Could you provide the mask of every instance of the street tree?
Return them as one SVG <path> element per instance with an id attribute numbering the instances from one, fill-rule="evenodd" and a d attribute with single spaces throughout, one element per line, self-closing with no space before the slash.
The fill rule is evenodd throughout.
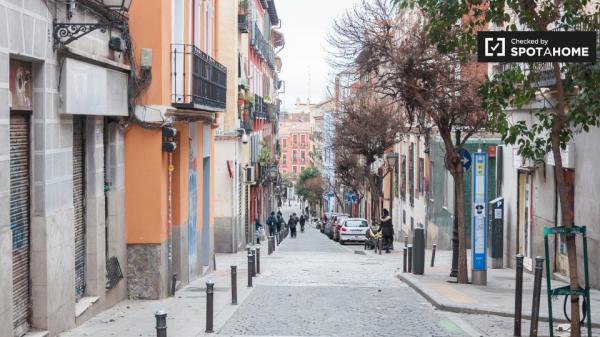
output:
<path id="1" fill-rule="evenodd" d="M 320 171 L 315 167 L 310 167 L 300 172 L 299 180 L 296 186 L 296 194 L 300 196 L 305 200 L 309 202 L 309 204 L 313 206 L 321 202 L 322 196 L 324 192 L 324 185 L 322 177 Z"/>
<path id="2" fill-rule="evenodd" d="M 373 222 L 379 211 L 379 206 L 382 195 L 381 183 L 383 178 L 380 173 L 372 169 L 374 164 L 379 160 L 383 160 L 385 152 L 393 147 L 399 140 L 400 132 L 404 123 L 401 111 L 396 104 L 385 98 L 375 94 L 369 83 L 368 74 L 356 82 L 351 89 L 352 93 L 341 102 L 340 111 L 336 114 L 334 122 L 335 130 L 333 141 L 336 169 L 336 180 L 351 191 L 356 192 L 359 199 L 364 196 L 365 187 L 370 191 L 371 215 Z"/>
<path id="3" fill-rule="evenodd" d="M 457 282 L 468 283 L 467 258 L 467 239 L 465 221 L 464 171 L 459 150 L 469 138 L 482 129 L 486 123 L 486 117 L 482 110 L 477 91 L 483 79 L 483 69 L 473 64 L 470 58 L 463 58 L 457 53 L 441 53 L 427 34 L 428 18 L 417 9 L 406 8 L 400 11 L 388 0 L 365 0 L 335 22 L 329 43 L 334 47 L 333 56 L 341 67 L 357 67 L 360 72 L 373 74 L 372 79 L 373 88 L 378 94 L 394 101 L 405 112 L 404 125 L 427 135 L 432 129 L 438 133 L 443 142 L 446 155 L 446 167 L 454 178 L 456 206 L 455 210 L 456 232 L 458 248 L 458 265 Z M 453 139 L 453 135 L 457 130 L 462 132 L 460 139 Z M 359 58 L 350 59 L 347 53 L 359 53 Z M 446 34 L 454 34 L 452 29 Z"/>
<path id="4" fill-rule="evenodd" d="M 568 192 L 572 187 L 565 178 L 565 172 L 561 152 L 577 133 L 588 132 L 590 128 L 600 126 L 600 66 L 596 64 L 566 63 L 553 62 L 548 64 L 514 64 L 505 71 L 500 71 L 482 85 L 480 93 L 484 109 L 488 112 L 489 127 L 501 134 L 504 142 L 517 146 L 520 156 L 534 160 L 542 160 L 550 152 L 554 158 L 554 177 L 560 202 L 561 224 L 570 229 L 573 225 L 573 206 Z M 426 31 L 440 52 L 457 54 L 464 58 L 474 52 L 477 46 L 473 37 L 478 29 L 486 24 L 492 24 L 502 30 L 511 31 L 523 30 L 542 31 L 558 30 L 563 31 L 600 31 L 600 6 L 597 2 L 586 0 L 571 1 L 567 0 L 540 1 L 536 0 L 513 0 L 491 1 L 475 0 L 465 1 L 411 0 L 394 0 L 403 7 L 418 5 L 430 20 Z M 570 284 L 572 290 L 580 289 L 575 235 L 569 234 L 566 239 Z M 571 336 L 580 336 L 579 296 L 573 296 L 571 302 Z M 529 123 L 515 119 L 509 111 L 515 108 L 529 110 L 534 119 Z M 550 74 L 553 84 L 548 87 L 540 84 L 541 76 Z M 461 29 L 456 30 L 456 23 L 460 19 L 463 23 Z M 446 31 L 456 31 L 455 35 L 448 35 Z"/>

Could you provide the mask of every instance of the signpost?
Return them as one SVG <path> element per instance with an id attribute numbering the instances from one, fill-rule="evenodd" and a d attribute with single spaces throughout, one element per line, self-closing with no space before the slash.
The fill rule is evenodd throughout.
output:
<path id="1" fill-rule="evenodd" d="M 471 155 L 468 150 L 467 150 L 464 148 L 460 148 L 458 151 L 461 157 L 461 162 L 465 172 L 469 170 L 472 164 L 472 159 Z"/>
<path id="2" fill-rule="evenodd" d="M 486 285 L 487 281 L 487 154 L 479 151 L 474 154 L 473 160 L 474 164 L 472 173 L 473 177 L 472 220 L 473 226 L 472 235 L 473 239 L 472 252 L 473 253 L 472 260 L 472 283 L 475 285 Z"/>

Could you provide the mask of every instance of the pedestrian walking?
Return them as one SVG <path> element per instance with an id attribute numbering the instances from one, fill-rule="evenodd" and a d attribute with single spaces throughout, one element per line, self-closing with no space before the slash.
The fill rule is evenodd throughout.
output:
<path id="1" fill-rule="evenodd" d="M 290 229 L 291 237 L 294 238 L 296 237 L 296 226 L 297 224 L 296 215 L 294 212 L 290 217 L 289 221 L 288 222 L 288 226 Z"/>
<path id="2" fill-rule="evenodd" d="M 301 215 L 299 220 L 301 232 L 304 232 L 304 229 L 306 220 L 304 216 L 305 215 Z"/>
<path id="3" fill-rule="evenodd" d="M 275 213 L 273 212 L 271 212 L 271 213 L 267 220 L 267 226 L 269 230 L 269 234 L 270 236 L 274 236 L 276 232 L 275 233 L 276 223 Z"/>
<path id="4" fill-rule="evenodd" d="M 258 218 L 256 218 L 255 221 L 255 229 L 256 243 L 259 244 L 260 244 L 260 238 L 261 234 L 260 232 L 262 228 L 263 227 Z"/>
<path id="5" fill-rule="evenodd" d="M 392 220 L 388 210 L 384 208 L 383 212 L 383 216 L 380 222 L 380 227 L 383 240 L 383 247 L 386 251 L 386 253 L 390 253 L 390 249 L 393 249 L 393 240 L 394 232 Z"/>

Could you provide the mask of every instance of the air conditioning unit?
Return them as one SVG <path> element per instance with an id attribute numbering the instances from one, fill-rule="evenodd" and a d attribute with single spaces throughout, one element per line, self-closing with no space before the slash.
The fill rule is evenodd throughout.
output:
<path id="1" fill-rule="evenodd" d="M 245 168 L 245 183 L 251 185 L 255 185 L 256 183 L 255 171 L 255 167 L 253 166 L 248 166 L 246 167 Z"/>

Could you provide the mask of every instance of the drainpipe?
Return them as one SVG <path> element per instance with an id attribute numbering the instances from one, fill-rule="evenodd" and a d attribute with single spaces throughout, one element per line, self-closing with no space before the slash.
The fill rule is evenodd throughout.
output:
<path id="1" fill-rule="evenodd" d="M 168 275 L 173 275 L 174 270 L 173 261 L 173 214 L 172 205 L 173 183 L 173 173 L 174 169 L 173 160 L 173 154 L 174 153 L 170 152 L 167 154 L 168 158 L 168 165 L 167 169 L 168 171 L 167 194 L 167 220 L 168 242 L 168 268 L 169 272 Z M 174 285 L 171 285 L 171 289 L 175 289 Z M 171 282 L 175 282 L 175 278 L 173 278 Z"/>

